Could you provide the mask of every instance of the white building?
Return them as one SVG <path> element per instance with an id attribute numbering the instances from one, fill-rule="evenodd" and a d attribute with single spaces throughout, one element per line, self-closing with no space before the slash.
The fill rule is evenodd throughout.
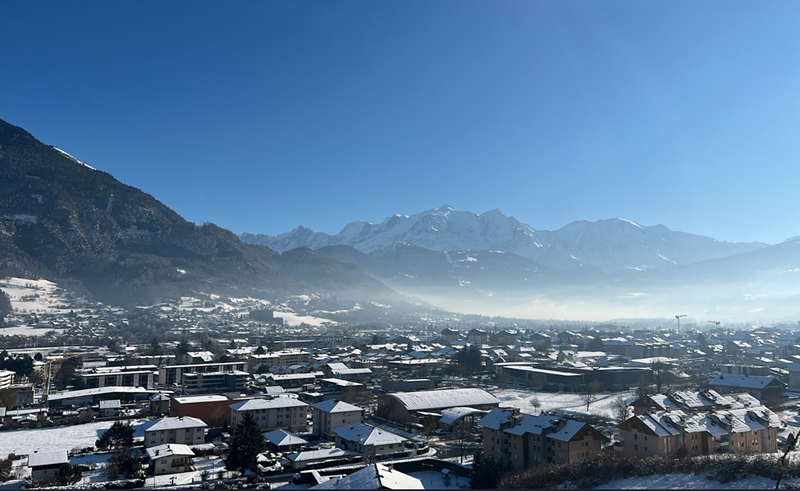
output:
<path id="1" fill-rule="evenodd" d="M 191 417 L 165 417 L 157 421 L 153 424 L 145 429 L 145 447 L 152 447 L 164 444 L 169 444 L 174 443 L 178 444 L 193 445 L 203 444 L 205 441 L 205 435 L 206 423 L 199 419 Z"/>
<path id="2" fill-rule="evenodd" d="M 153 475 L 160 475 L 193 471 L 193 463 L 192 458 L 194 455 L 193 451 L 186 445 L 180 444 L 164 444 L 153 447 L 147 449 L 147 455 L 150 460 L 150 464 L 153 469 Z"/>
<path id="3" fill-rule="evenodd" d="M 56 472 L 60 466 L 69 462 L 66 450 L 56 450 L 58 451 L 40 452 L 29 454 L 28 459 L 28 465 L 31 469 L 31 478 L 35 481 L 42 483 L 52 483 L 55 477 Z"/>
<path id="4" fill-rule="evenodd" d="M 347 450 L 351 450 L 362 454 L 364 458 L 373 458 L 379 456 L 405 452 L 404 443 L 407 439 L 388 431 L 359 423 L 354 425 L 338 428 L 333 431 L 335 435 L 336 445 L 341 448 Z"/>
<path id="5" fill-rule="evenodd" d="M 14 378 L 15 372 L 7 370 L 0 370 L 0 389 L 4 389 L 9 387 L 12 383 Z"/>

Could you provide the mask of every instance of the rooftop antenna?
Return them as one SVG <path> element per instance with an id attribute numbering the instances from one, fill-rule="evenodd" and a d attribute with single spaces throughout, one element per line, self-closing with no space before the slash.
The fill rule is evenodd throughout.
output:
<path id="1" fill-rule="evenodd" d="M 680 334 L 681 332 L 681 327 L 680 318 L 688 316 L 685 314 L 681 314 L 679 315 L 675 315 L 675 317 L 677 320 L 678 326 L 678 330 Z"/>

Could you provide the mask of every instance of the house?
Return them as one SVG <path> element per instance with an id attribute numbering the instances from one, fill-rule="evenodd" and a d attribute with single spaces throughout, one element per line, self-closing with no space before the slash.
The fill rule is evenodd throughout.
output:
<path id="1" fill-rule="evenodd" d="M 160 475 L 187 472 L 194 470 L 192 458 L 195 454 L 187 445 L 171 443 L 160 445 L 145 449 L 150 462 L 150 472 L 156 476 Z"/>
<path id="2" fill-rule="evenodd" d="M 345 426 L 361 423 L 363 415 L 363 409 L 343 401 L 338 401 L 334 399 L 324 401 L 311 405 L 312 413 L 313 433 L 319 437 L 331 440 L 334 439 L 333 430 Z"/>
<path id="3" fill-rule="evenodd" d="M 39 452 L 35 452 L 28 455 L 28 466 L 31 470 L 31 476 L 32 480 L 45 484 L 52 483 L 59 467 L 64 464 L 68 464 L 69 461 L 66 450 L 55 450 L 57 451 Z"/>
<path id="4" fill-rule="evenodd" d="M 520 413 L 517 408 L 495 408 L 478 422 L 478 426 L 483 428 L 484 453 L 499 460 L 503 459 L 511 462 L 516 469 L 524 469 L 530 466 L 546 463 L 568 463 L 591 457 L 601 451 L 602 443 L 606 438 L 601 432 L 588 424 L 544 413 L 537 415 Z"/>
<path id="5" fill-rule="evenodd" d="M 171 398 L 168 394 L 162 393 L 153 394 L 149 399 L 150 401 L 150 415 L 161 415 L 169 413 L 170 403 Z"/>
<path id="6" fill-rule="evenodd" d="M 99 409 L 98 407 L 100 417 L 114 417 L 118 416 L 121 408 L 121 403 L 119 399 L 115 399 L 113 400 L 101 400 L 99 403 Z"/>
<path id="7" fill-rule="evenodd" d="M 277 397 L 269 399 L 252 399 L 230 405 L 231 415 L 231 426 L 235 428 L 243 418 L 245 413 L 251 413 L 262 431 L 268 431 L 276 429 L 284 429 L 294 432 L 307 432 L 307 412 L 308 404 L 291 397 Z"/>
<path id="8" fill-rule="evenodd" d="M 347 463 L 358 457 L 358 454 L 355 452 L 338 448 L 327 448 L 329 449 L 310 450 L 293 453 L 286 456 L 286 464 L 291 466 L 294 470 L 299 470 L 309 466 L 321 464 L 332 464 Z"/>
<path id="9" fill-rule="evenodd" d="M 199 419 L 191 417 L 166 417 L 156 421 L 148 427 L 145 428 L 145 447 L 152 447 L 172 443 L 188 445 L 196 445 L 205 443 L 205 431 L 207 424 Z"/>
<path id="10" fill-rule="evenodd" d="M 407 439 L 388 431 L 359 423 L 354 425 L 341 427 L 334 430 L 336 445 L 340 448 L 347 450 L 351 450 L 360 454 L 366 459 L 373 459 L 378 456 L 382 456 L 406 452 L 404 443 Z"/>
<path id="11" fill-rule="evenodd" d="M 292 452 L 304 447 L 309 443 L 306 440 L 290 432 L 288 432 L 282 429 L 279 429 L 264 433 L 263 435 L 266 440 L 268 445 L 272 450 L 284 452 Z"/>
<path id="12" fill-rule="evenodd" d="M 426 489 L 420 480 L 407 474 L 398 471 L 391 467 L 381 464 L 373 464 L 345 477 L 334 477 L 315 486 L 313 486 L 309 489 L 356 489 L 367 490 L 390 489 L 404 490 L 407 489 Z"/>
<path id="13" fill-rule="evenodd" d="M 642 457 L 657 455 L 665 456 L 672 455 L 683 446 L 683 438 L 681 426 L 681 422 L 686 416 L 683 411 L 678 409 L 670 411 L 660 411 L 635 415 L 617 426 L 621 450 L 627 453 Z"/>

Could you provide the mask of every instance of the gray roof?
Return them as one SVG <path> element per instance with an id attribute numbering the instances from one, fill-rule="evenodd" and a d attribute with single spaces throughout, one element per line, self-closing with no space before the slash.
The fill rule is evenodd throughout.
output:
<path id="1" fill-rule="evenodd" d="M 748 376 L 725 374 L 721 374 L 709 383 L 712 385 L 750 389 L 762 389 L 771 384 L 777 382 L 782 385 L 783 384 L 774 377 L 768 376 Z"/>
<path id="2" fill-rule="evenodd" d="M 341 427 L 333 430 L 334 433 L 345 440 L 356 442 L 366 446 L 373 445 L 380 445 L 399 444 L 404 442 L 406 438 L 400 436 L 382 429 L 373 427 L 359 423 L 355 425 Z"/>
<path id="3" fill-rule="evenodd" d="M 202 428 L 207 427 L 207 424 L 203 421 L 196 418 L 186 416 L 184 417 L 166 417 L 156 421 L 151 426 L 147 427 L 145 431 L 156 431 L 180 429 L 193 428 L 201 427 Z"/>
<path id="4" fill-rule="evenodd" d="M 61 464 L 70 462 L 66 450 L 55 450 L 57 451 L 39 452 L 29 454 L 28 459 L 28 467 L 34 467 Z"/>
<path id="5" fill-rule="evenodd" d="M 324 412 L 330 413 L 334 413 L 358 411 L 363 411 L 363 409 L 351 404 L 347 403 L 343 401 L 338 401 L 334 399 L 323 401 L 312 405 L 312 408 L 317 409 Z"/>
<path id="6" fill-rule="evenodd" d="M 361 489 L 365 490 L 378 489 L 426 489 L 419 479 L 388 467 L 382 464 L 373 464 L 345 477 L 334 477 L 324 482 L 310 488 L 311 489 Z"/>
<path id="7" fill-rule="evenodd" d="M 151 460 L 164 457 L 175 456 L 195 456 L 194 452 L 185 444 L 179 444 L 172 443 L 168 444 L 164 444 L 149 448 L 146 451 L 148 456 Z"/>
<path id="8" fill-rule="evenodd" d="M 293 433 L 280 429 L 279 429 L 262 434 L 266 440 L 278 446 L 302 445 L 308 443 L 307 441 Z"/>
<path id="9" fill-rule="evenodd" d="M 270 399 L 253 399 L 230 405 L 231 409 L 235 411 L 246 411 L 262 409 L 282 408 L 293 407 L 307 407 L 307 404 L 294 398 L 288 397 L 277 397 Z"/>
<path id="10" fill-rule="evenodd" d="M 499 404 L 500 401 L 495 397 L 482 389 L 471 388 L 426 391 L 410 392 L 401 392 L 386 395 L 395 398 L 409 410 L 414 411 L 437 409 L 442 409 L 454 407 L 470 407 L 478 405 L 484 405 Z"/>

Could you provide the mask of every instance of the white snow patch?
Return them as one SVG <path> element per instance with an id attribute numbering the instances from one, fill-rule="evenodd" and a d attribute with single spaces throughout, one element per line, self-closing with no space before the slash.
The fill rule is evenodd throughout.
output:
<path id="1" fill-rule="evenodd" d="M 56 147 L 51 147 L 54 149 L 75 162 L 84 166 L 92 170 L 97 170 L 84 162 L 79 160 L 73 156 L 63 150 L 60 149 Z"/>
<path id="2" fill-rule="evenodd" d="M 640 229 L 644 229 L 644 227 L 633 221 L 621 218 L 618 218 L 618 220 L 629 223 L 630 224 Z"/>
<path id="3" fill-rule="evenodd" d="M 656 253 L 660 258 L 673 264 L 677 265 L 678 263 L 668 258 L 657 252 Z"/>

